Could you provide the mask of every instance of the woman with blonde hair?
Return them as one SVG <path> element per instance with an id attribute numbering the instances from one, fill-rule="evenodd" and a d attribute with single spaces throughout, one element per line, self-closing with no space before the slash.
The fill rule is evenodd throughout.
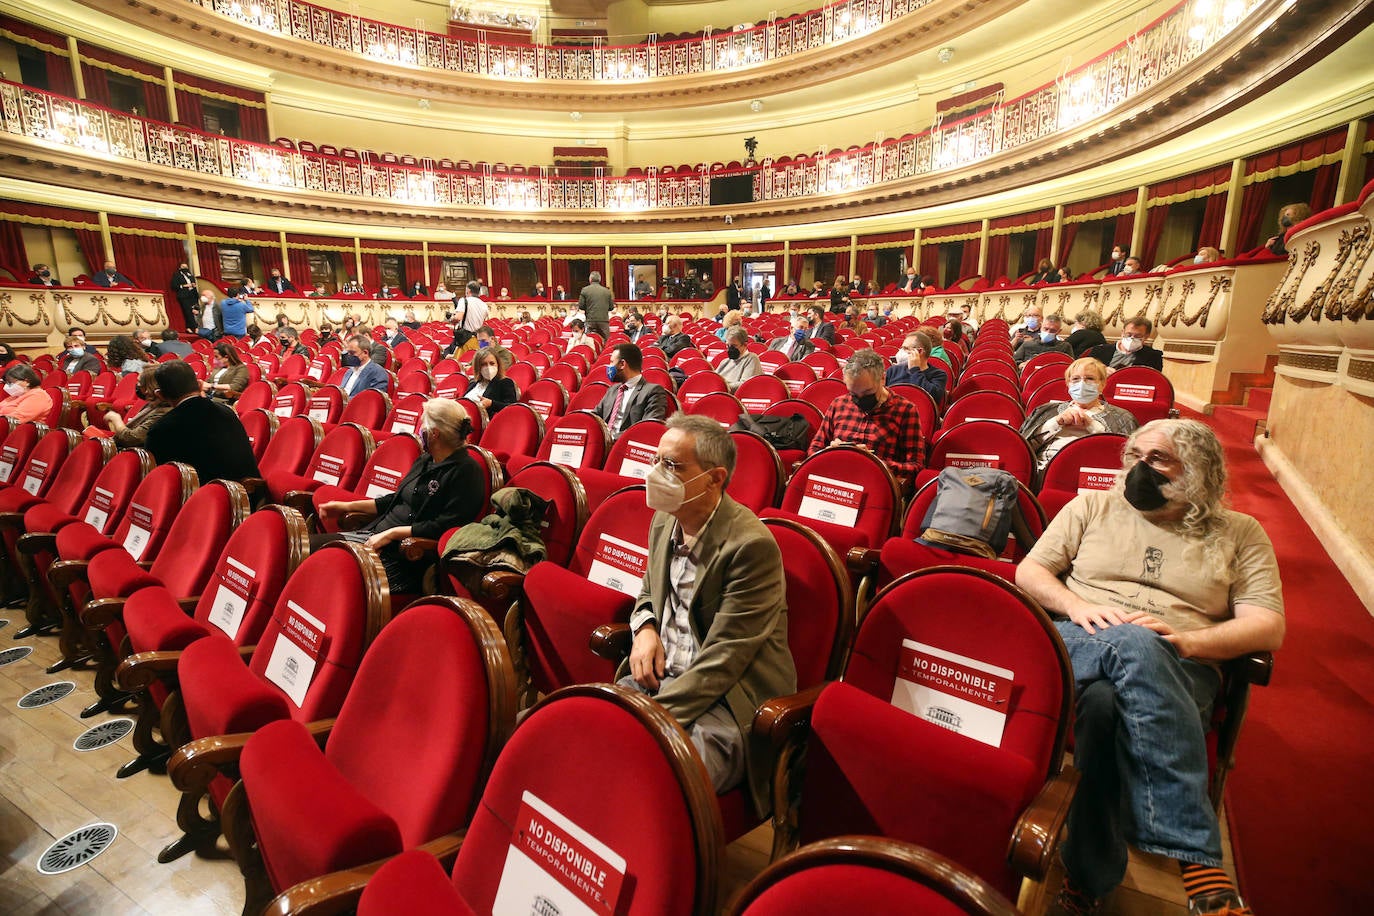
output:
<path id="1" fill-rule="evenodd" d="M 1053 456 L 1071 440 L 1095 433 L 1109 433 L 1128 435 L 1137 428 L 1137 421 L 1130 412 L 1105 402 L 1101 398 L 1107 375 L 1105 367 L 1093 357 L 1082 357 L 1069 364 L 1065 373 L 1065 381 L 1069 389 L 1070 401 L 1052 401 L 1034 410 L 1022 425 L 1021 433 L 1035 452 L 1038 470 L 1043 470 Z"/>

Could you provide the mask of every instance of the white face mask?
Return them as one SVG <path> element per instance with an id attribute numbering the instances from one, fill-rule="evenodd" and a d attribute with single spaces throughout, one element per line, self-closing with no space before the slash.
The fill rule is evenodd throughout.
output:
<path id="1" fill-rule="evenodd" d="M 4 390 L 10 397 L 17 397 L 27 390 L 26 386 L 19 382 L 10 382 L 4 384 Z"/>
<path id="2" fill-rule="evenodd" d="M 645 479 L 646 487 L 646 506 L 652 510 L 675 514 L 687 502 L 694 500 L 704 494 L 705 490 L 690 499 L 684 499 L 685 484 L 695 480 L 709 472 L 704 471 L 686 482 L 682 481 L 659 462 L 652 467 Z"/>
<path id="3" fill-rule="evenodd" d="M 1140 338 L 1128 337 L 1123 337 L 1121 341 L 1121 348 L 1124 352 L 1131 353 L 1138 351 L 1143 346 L 1143 342 Z"/>
<path id="4" fill-rule="evenodd" d="M 1079 380 L 1068 384 L 1068 391 L 1071 399 L 1077 404 L 1081 405 L 1090 404 L 1098 399 L 1100 392 L 1097 382 L 1090 380 Z"/>
<path id="5" fill-rule="evenodd" d="M 490 381 L 496 377 L 498 368 L 497 366 L 489 364 L 481 368 L 480 373 L 483 379 Z"/>

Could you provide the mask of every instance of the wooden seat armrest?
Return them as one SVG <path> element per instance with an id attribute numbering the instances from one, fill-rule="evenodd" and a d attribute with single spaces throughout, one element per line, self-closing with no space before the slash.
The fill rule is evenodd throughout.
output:
<path id="1" fill-rule="evenodd" d="M 304 518 L 309 518 L 313 513 L 312 491 L 304 490 L 293 490 L 285 494 L 281 504 L 297 511 Z"/>
<path id="2" fill-rule="evenodd" d="M 169 681 L 175 678 L 181 654 L 180 649 L 169 651 L 146 651 L 133 654 L 124 659 L 117 668 L 115 677 L 120 687 L 125 691 L 134 692 L 145 689 L 156 681 Z"/>
<path id="3" fill-rule="evenodd" d="M 264 911 L 265 916 L 334 916 L 356 911 L 358 902 L 369 879 L 390 860 L 384 859 L 301 882 L 276 897 Z M 436 856 L 446 872 L 450 871 L 466 831 L 458 831 L 425 843 L 417 848 Z"/>
<path id="4" fill-rule="evenodd" d="M 815 703 L 826 684 L 819 684 L 794 694 L 768 700 L 756 711 L 751 728 L 753 733 L 765 739 L 777 750 L 791 742 L 800 740 L 809 728 L 810 719 Z"/>
<path id="5" fill-rule="evenodd" d="M 347 512 L 340 517 L 338 521 L 338 527 L 341 532 L 346 532 L 355 531 L 360 529 L 374 518 L 376 514 L 361 512 Z"/>
<path id="6" fill-rule="evenodd" d="M 877 571 L 879 567 L 880 549 L 855 547 L 849 550 L 845 558 L 846 567 L 850 573 L 861 576 L 869 575 Z"/>
<path id="7" fill-rule="evenodd" d="M 306 724 L 307 731 L 314 740 L 320 745 L 322 749 L 337 721 L 335 717 L 318 720 Z"/>
<path id="8" fill-rule="evenodd" d="M 405 558 L 414 562 L 423 561 L 436 562 L 439 556 L 439 547 L 437 539 L 408 537 L 402 540 L 400 549 L 402 554 Z"/>
<path id="9" fill-rule="evenodd" d="M 266 491 L 266 483 L 264 478 L 258 477 L 247 477 L 240 480 L 250 498 L 254 498 L 260 493 Z"/>
<path id="10" fill-rule="evenodd" d="M 16 545 L 19 552 L 32 556 L 42 552 L 55 552 L 56 532 L 31 532 L 20 535 Z"/>
<path id="11" fill-rule="evenodd" d="M 248 740 L 254 733 L 248 732 L 194 739 L 177 749 L 168 762 L 168 775 L 175 787 L 183 793 L 202 794 L 206 792 L 214 778 L 222 773 L 230 774 L 237 780 L 237 763 Z"/>
<path id="12" fill-rule="evenodd" d="M 56 593 L 61 593 L 77 582 L 86 580 L 88 568 L 88 561 L 82 560 L 58 560 L 49 567 L 48 574 L 49 581 Z"/>
<path id="13" fill-rule="evenodd" d="M 522 594 L 524 575 L 507 570 L 494 570 L 484 575 L 480 584 L 482 596 L 495 601 L 506 602 L 514 601 Z"/>
<path id="14" fill-rule="evenodd" d="M 1014 828 L 1008 853 L 1008 861 L 1018 873 L 1035 881 L 1043 881 L 1053 862 L 1066 817 L 1080 779 L 1080 772 L 1066 764 L 1063 769 L 1045 784 L 1022 815 Z"/>
<path id="15" fill-rule="evenodd" d="M 615 623 L 598 626 L 589 636 L 589 648 L 594 654 L 603 659 L 618 663 L 629 655 L 633 640 L 633 634 L 628 623 Z"/>
<path id="16" fill-rule="evenodd" d="M 1241 656 L 1226 662 L 1223 667 L 1228 676 L 1258 686 L 1268 686 L 1271 677 L 1274 661 L 1273 654 L 1265 650 Z"/>
<path id="17" fill-rule="evenodd" d="M 176 599 L 181 609 L 189 615 L 193 615 L 196 608 L 202 596 L 200 595 L 194 595 L 192 596 L 183 596 Z"/>
<path id="18" fill-rule="evenodd" d="M 0 512 L 0 528 L 17 529 L 22 529 L 24 514 L 21 512 Z"/>
<path id="19" fill-rule="evenodd" d="M 127 599 L 120 597 L 91 599 L 79 610 L 79 616 L 82 624 L 93 629 L 103 630 L 113 624 L 122 620 L 122 613 Z"/>
<path id="20" fill-rule="evenodd" d="M 136 565 L 141 569 L 145 571 L 150 571 L 153 564 L 153 560 L 149 559 L 147 560 L 142 560 L 136 561 Z"/>

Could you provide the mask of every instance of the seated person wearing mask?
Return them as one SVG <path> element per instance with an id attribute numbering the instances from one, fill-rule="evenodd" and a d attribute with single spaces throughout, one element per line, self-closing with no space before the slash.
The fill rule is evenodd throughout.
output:
<path id="1" fill-rule="evenodd" d="M 96 356 L 89 352 L 83 335 L 69 334 L 64 341 L 65 353 L 59 362 L 59 366 L 69 377 L 78 371 L 86 371 L 94 375 L 101 373 L 101 365 Z"/>
<path id="2" fill-rule="evenodd" d="M 1013 358 L 1020 366 L 1034 357 L 1047 352 L 1057 352 L 1072 356 L 1071 346 L 1065 341 L 1058 340 L 1062 327 L 1062 317 L 1057 313 L 1052 313 L 1044 318 L 1038 338 L 1027 339 L 1018 344 L 1013 353 Z"/>
<path id="3" fill-rule="evenodd" d="M 836 342 L 836 327 L 826 319 L 826 311 L 820 306 L 810 306 L 804 313 L 808 320 L 809 330 L 807 334 L 808 338 L 820 338 L 833 346 Z"/>
<path id="4" fill-rule="evenodd" d="M 918 409 L 911 402 L 887 389 L 884 383 L 885 367 L 883 358 L 869 347 L 852 354 L 844 364 L 843 375 L 849 394 L 835 399 L 828 409 L 808 449 L 809 455 L 832 445 L 853 444 L 872 452 L 888 465 L 901 483 L 910 481 L 924 467 L 924 442 Z"/>
<path id="5" fill-rule="evenodd" d="M 727 347 L 727 358 L 715 369 L 725 382 L 732 393 L 746 380 L 763 373 L 763 366 L 758 356 L 748 350 L 748 336 L 744 328 L 737 324 L 728 330 L 725 336 Z"/>
<path id="6" fill-rule="evenodd" d="M 768 349 L 782 352 L 788 357 L 789 361 L 799 361 L 816 349 L 809 336 L 809 319 L 803 315 L 797 315 L 792 318 L 792 332 L 786 336 L 775 338 L 768 343 Z"/>
<path id="7" fill-rule="evenodd" d="M 948 375 L 943 369 L 929 364 L 933 342 L 926 332 L 914 332 L 907 335 L 896 357 L 896 363 L 886 370 L 885 383 L 888 387 L 898 384 L 911 384 L 925 390 L 938 406 L 944 398 L 948 383 Z"/>
<path id="8" fill-rule="evenodd" d="M 1010 339 L 1013 348 L 1028 340 L 1038 339 L 1039 335 L 1042 311 L 1038 305 L 1031 305 L 1023 313 L 1022 321 L 1009 327 Z"/>
<path id="9" fill-rule="evenodd" d="M 377 363 L 372 361 L 371 342 L 366 336 L 359 334 L 349 338 L 347 345 L 348 352 L 357 362 L 356 366 L 349 368 L 340 384 L 344 394 L 350 397 L 362 390 L 373 389 L 384 393 L 388 392 L 390 379 L 386 370 Z"/>
<path id="10" fill-rule="evenodd" d="M 662 386 L 648 382 L 642 376 L 642 352 L 636 344 L 623 343 L 615 346 L 610 364 L 606 368 L 607 378 L 613 383 L 593 412 L 606 421 L 611 438 L 617 438 L 622 431 L 645 419 L 664 420 L 666 410 L 666 393 Z"/>
<path id="11" fill-rule="evenodd" d="M 1126 322 L 1120 340 L 1115 344 L 1106 343 L 1090 350 L 1089 354 L 1107 367 L 1109 373 L 1130 366 L 1143 366 L 1162 371 L 1162 352 L 1145 343 L 1152 331 L 1153 325 L 1149 319 L 1143 316 L 1136 316 Z"/>
<path id="12" fill-rule="evenodd" d="M 1071 355 L 1075 358 L 1083 356 L 1092 348 L 1106 343 L 1105 338 L 1101 332 L 1102 322 L 1101 316 L 1095 312 L 1086 310 L 1075 316 L 1073 329 L 1066 341 L 1070 345 Z"/>
<path id="13" fill-rule="evenodd" d="M 633 637 L 628 673 L 618 684 L 652 696 L 686 730 L 718 794 L 745 784 L 758 817 L 768 812 L 771 763 L 750 740 L 751 722 L 760 703 L 796 690 L 796 674 L 787 639 L 786 593 L 781 555 L 774 539 L 756 516 L 725 493 L 736 463 L 736 447 L 728 432 L 711 418 L 679 414 L 670 419 L 646 482 L 646 504 L 655 511 L 649 533 L 649 554 L 643 584 L 630 620 Z"/>
<path id="14" fill-rule="evenodd" d="M 472 425 L 466 413 L 453 401 L 443 397 L 427 400 L 422 411 L 420 432 L 421 452 L 394 492 L 371 499 L 323 502 L 319 508 L 325 515 L 340 515 L 352 512 L 375 514 L 373 520 L 354 532 L 317 534 L 311 537 L 311 551 L 334 539 L 362 541 L 379 553 L 392 594 L 422 594 L 427 561 L 409 561 L 399 549 L 404 538 L 437 539 L 450 529 L 475 521 L 483 500 L 482 467 L 467 451 L 466 441 Z"/>
<path id="15" fill-rule="evenodd" d="M 215 344 L 213 366 L 207 378 L 199 384 L 207 397 L 223 400 L 232 400 L 237 398 L 248 385 L 250 376 L 247 366 L 243 363 L 236 347 L 226 341 Z"/>
<path id="16" fill-rule="evenodd" d="M 0 417 L 8 417 L 19 423 L 45 421 L 54 404 L 50 394 L 41 387 L 41 380 L 35 371 L 24 363 L 11 363 L 3 373 L 4 390 L 7 396 L 0 404 Z"/>
<path id="17" fill-rule="evenodd" d="M 643 324 L 641 317 L 637 314 L 630 314 L 624 321 L 624 332 L 631 342 L 643 346 L 653 337 L 653 332 Z"/>
<path id="18" fill-rule="evenodd" d="M 205 482 L 219 478 L 234 480 L 260 476 L 250 441 L 239 418 L 230 407 L 219 401 L 201 396 L 201 386 L 190 365 L 179 359 L 156 365 L 154 376 L 158 394 L 171 408 L 146 433 L 146 446 L 160 465 L 175 461 L 189 464 L 196 470 L 199 480 Z"/>
<path id="19" fill-rule="evenodd" d="M 1134 415 L 1124 409 L 1105 402 L 1100 397 L 1107 375 L 1104 365 L 1090 357 L 1082 357 L 1070 364 L 1064 372 L 1071 401 L 1051 401 L 1032 411 L 1023 424 L 1021 434 L 1031 446 L 1037 460 L 1037 466 L 1041 471 L 1059 450 L 1073 439 L 1096 433 L 1131 434 L 1138 425 Z"/>
<path id="20" fill-rule="evenodd" d="M 146 403 L 126 421 L 118 412 L 112 410 L 103 415 L 110 433 L 104 433 L 94 427 L 88 427 L 83 433 L 92 436 L 102 435 L 113 437 L 118 448 L 144 447 L 147 435 L 152 426 L 171 410 L 171 406 L 162 399 L 158 391 L 155 375 L 156 366 L 148 366 L 141 371 L 137 387 L 138 396 Z"/>
<path id="21" fill-rule="evenodd" d="M 1127 440 L 1120 483 L 1113 490 L 1082 492 L 1059 513 L 1017 569 L 1015 582 L 1054 616 L 1076 679 L 1075 764 L 1083 777 L 1068 811 L 1065 839 L 1060 848 L 1066 874 L 1056 913 L 1094 913 L 1125 875 L 1128 842 L 1146 852 L 1178 861 L 1191 915 L 1250 914 L 1223 869 L 1219 822 L 1208 794 L 1207 724 L 1221 683 L 1218 663 L 1256 651 L 1279 649 L 1286 628 L 1279 572 L 1272 545 L 1255 519 L 1224 508 L 1226 469 L 1222 445 L 1203 423 L 1186 420 L 1157 420 L 1144 425 Z"/>
<path id="22" fill-rule="evenodd" d="M 670 315 L 665 321 L 665 332 L 654 345 L 663 352 L 668 359 L 672 359 L 677 353 L 685 349 L 691 348 L 694 344 L 690 336 L 684 332 L 682 318 L 678 315 Z"/>
<path id="23" fill-rule="evenodd" d="M 474 352 L 472 363 L 473 375 L 463 397 L 478 404 L 490 414 L 494 414 L 506 406 L 517 401 L 518 397 L 514 381 L 506 376 L 505 365 L 499 357 L 499 348 L 489 347 Z"/>

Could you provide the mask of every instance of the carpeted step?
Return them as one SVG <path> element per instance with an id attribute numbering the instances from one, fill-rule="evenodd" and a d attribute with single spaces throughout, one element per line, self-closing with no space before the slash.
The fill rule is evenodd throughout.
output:
<path id="1" fill-rule="evenodd" d="M 1247 389 L 1244 403 L 1246 407 L 1258 410 L 1267 415 L 1272 397 L 1273 387 L 1254 387 Z"/>
<path id="2" fill-rule="evenodd" d="M 1226 406 L 1219 405 L 1214 410 L 1210 423 L 1217 431 L 1219 436 L 1228 436 L 1235 440 L 1253 442 L 1257 424 L 1267 419 L 1267 410 L 1259 410 L 1252 407 Z"/>

